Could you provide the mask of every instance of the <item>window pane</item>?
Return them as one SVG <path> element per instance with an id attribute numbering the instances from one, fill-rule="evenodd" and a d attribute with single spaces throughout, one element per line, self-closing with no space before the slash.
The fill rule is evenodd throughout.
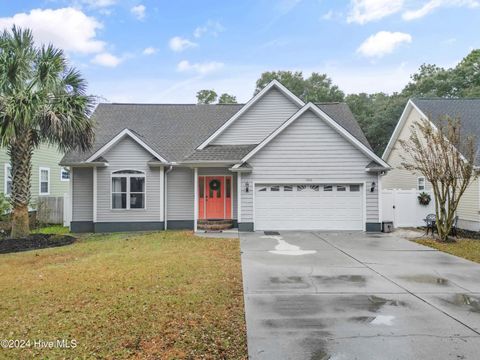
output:
<path id="1" fill-rule="evenodd" d="M 346 186 L 341 185 L 337 185 L 337 191 L 341 192 L 346 191 Z"/>
<path id="2" fill-rule="evenodd" d="M 43 193 L 48 193 L 48 182 L 41 182 L 41 188 L 40 192 Z"/>
<path id="3" fill-rule="evenodd" d="M 320 186 L 318 185 L 310 185 L 310 189 L 312 189 L 314 191 L 319 191 Z"/>
<path id="4" fill-rule="evenodd" d="M 143 177 L 131 177 L 130 180 L 130 191 L 133 192 L 144 192 L 145 184 L 145 178 Z"/>
<path id="5" fill-rule="evenodd" d="M 204 188 L 205 186 L 204 177 L 199 177 L 199 196 L 200 198 L 204 198 Z"/>
<path id="6" fill-rule="evenodd" d="M 124 177 L 113 177 L 112 180 L 112 192 L 126 192 L 126 180 L 128 180 Z"/>
<path id="7" fill-rule="evenodd" d="M 61 179 L 64 180 L 69 180 L 70 178 L 70 170 L 66 168 L 62 168 L 61 171 Z"/>
<path id="8" fill-rule="evenodd" d="M 270 191 L 275 192 L 280 191 L 280 186 L 272 186 L 270 189 Z"/>
<path id="9" fill-rule="evenodd" d="M 10 195 L 12 191 L 12 183 L 10 179 L 8 182 L 7 180 L 6 193 L 8 195 Z"/>
<path id="10" fill-rule="evenodd" d="M 284 190 L 285 192 L 289 192 L 293 191 L 293 186 L 289 185 L 285 185 L 287 186 L 284 186 Z"/>
<path id="11" fill-rule="evenodd" d="M 133 209 L 143 209 L 144 207 L 144 194 L 141 194 L 138 193 L 134 194 L 130 194 L 130 208 Z"/>
<path id="12" fill-rule="evenodd" d="M 41 170 L 41 172 L 40 177 L 42 182 L 48 182 L 48 170 Z"/>
<path id="13" fill-rule="evenodd" d="M 301 191 L 305 190 L 307 186 L 305 185 L 298 185 L 297 187 L 297 191 Z"/>
<path id="14" fill-rule="evenodd" d="M 112 208 L 115 209 L 126 209 L 126 194 L 114 193 L 116 194 L 112 194 Z"/>
<path id="15" fill-rule="evenodd" d="M 6 173 L 5 175 L 7 179 L 6 184 L 6 194 L 9 195 L 11 194 L 12 186 L 12 180 L 11 167 L 12 166 L 8 165 L 6 167 Z"/>
<path id="16" fill-rule="evenodd" d="M 360 186 L 358 185 L 350 185 L 350 191 L 352 192 L 356 192 L 360 191 Z"/>
<path id="17" fill-rule="evenodd" d="M 331 185 L 324 185 L 323 188 L 324 191 L 333 191 L 333 186 Z"/>
<path id="18" fill-rule="evenodd" d="M 226 178 L 226 198 L 230 198 L 231 196 L 231 180 L 230 178 Z"/>

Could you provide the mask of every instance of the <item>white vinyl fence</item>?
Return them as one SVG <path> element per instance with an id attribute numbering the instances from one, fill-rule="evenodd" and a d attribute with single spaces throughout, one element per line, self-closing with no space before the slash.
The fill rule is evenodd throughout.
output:
<path id="1" fill-rule="evenodd" d="M 382 190 L 382 221 L 393 221 L 395 227 L 414 227 L 426 225 L 423 220 L 429 213 L 435 213 L 434 198 L 433 193 L 426 191 L 432 198 L 431 202 L 427 205 L 419 205 L 418 196 L 422 191 L 412 190 L 396 190 Z"/>
<path id="2" fill-rule="evenodd" d="M 65 193 L 63 199 L 64 199 L 63 204 L 63 226 L 68 227 L 70 226 L 70 223 L 72 219 L 72 210 L 71 206 L 72 206 L 71 202 L 71 198 L 69 193 Z"/>

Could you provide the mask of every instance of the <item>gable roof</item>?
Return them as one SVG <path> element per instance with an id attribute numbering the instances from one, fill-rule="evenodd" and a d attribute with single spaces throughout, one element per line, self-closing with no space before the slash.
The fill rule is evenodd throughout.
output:
<path id="1" fill-rule="evenodd" d="M 92 117 L 96 123 L 96 137 L 95 142 L 91 150 L 85 153 L 74 151 L 67 153 L 60 163 L 66 165 L 80 163 L 85 161 L 114 138 L 122 129 L 128 129 L 134 133 L 146 144 L 167 161 L 173 162 L 180 161 L 193 152 L 197 146 L 201 143 L 225 122 L 242 108 L 243 104 L 207 105 L 185 104 L 99 104 Z"/>
<path id="2" fill-rule="evenodd" d="M 262 98 L 266 94 L 273 88 L 278 89 L 282 93 L 289 99 L 298 105 L 299 108 L 303 106 L 304 102 L 296 96 L 277 80 L 273 80 L 264 88 L 251 99 L 247 102 L 243 108 L 234 115 L 210 136 L 203 143 L 198 146 L 198 149 L 201 150 L 207 146 L 216 138 L 223 132 L 243 114 Z"/>
<path id="3" fill-rule="evenodd" d="M 302 115 L 306 112 L 310 110 L 320 118 L 322 119 L 348 141 L 362 152 L 369 158 L 377 163 L 385 169 L 390 169 L 389 165 L 376 155 L 371 148 L 371 147 L 364 144 L 336 121 L 335 121 L 326 113 L 316 105 L 312 103 L 308 103 L 292 116 L 258 145 L 253 148 L 247 155 L 242 158 L 241 162 L 243 163 L 247 161 L 265 146 Z"/>
<path id="4" fill-rule="evenodd" d="M 203 161 L 208 162 L 221 162 L 223 161 L 238 162 L 256 146 L 256 143 L 251 145 L 210 145 L 205 148 L 201 150 L 196 150 L 190 155 L 184 159 L 183 163 Z"/>
<path id="5" fill-rule="evenodd" d="M 384 160 L 388 157 L 405 123 L 410 111 L 415 110 L 419 113 L 421 117 L 430 120 L 434 126 L 438 126 L 444 117 L 448 116 L 452 118 L 459 118 L 462 124 L 462 131 L 466 134 L 470 134 L 475 136 L 480 140 L 480 99 L 456 99 L 434 98 L 411 98 L 408 102 L 391 137 L 382 157 Z M 479 165 L 480 159 L 477 159 L 477 165 Z M 478 144 L 480 153 L 480 141 Z"/>

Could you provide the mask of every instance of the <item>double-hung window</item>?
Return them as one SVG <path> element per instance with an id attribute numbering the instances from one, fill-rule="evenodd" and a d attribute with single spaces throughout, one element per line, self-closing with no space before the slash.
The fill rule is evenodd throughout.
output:
<path id="1" fill-rule="evenodd" d="M 425 177 L 418 177 L 417 180 L 417 190 L 420 191 L 424 191 L 426 187 L 425 186 Z"/>
<path id="2" fill-rule="evenodd" d="M 42 195 L 49 195 L 50 193 L 50 168 L 40 167 L 39 170 L 39 194 Z"/>
<path id="3" fill-rule="evenodd" d="M 111 191 L 112 209 L 145 209 L 145 172 L 134 170 L 120 170 L 112 173 Z"/>

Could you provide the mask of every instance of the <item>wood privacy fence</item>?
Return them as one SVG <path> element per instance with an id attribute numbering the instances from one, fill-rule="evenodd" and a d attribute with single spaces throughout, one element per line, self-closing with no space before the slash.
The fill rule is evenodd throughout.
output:
<path id="1" fill-rule="evenodd" d="M 51 224 L 64 224 L 64 197 L 44 196 L 39 196 L 37 204 L 37 219 L 40 223 Z"/>

